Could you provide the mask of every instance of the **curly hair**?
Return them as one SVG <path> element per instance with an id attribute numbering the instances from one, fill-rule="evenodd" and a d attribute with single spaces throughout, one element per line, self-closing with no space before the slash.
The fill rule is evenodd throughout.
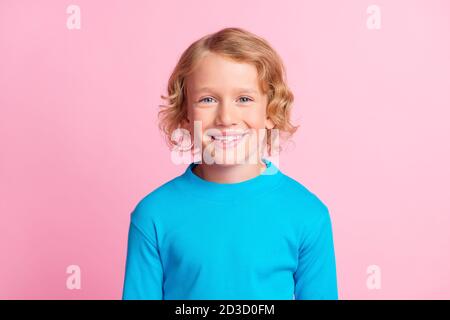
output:
<path id="1" fill-rule="evenodd" d="M 170 136 L 174 130 L 180 127 L 181 122 L 187 117 L 187 111 L 186 104 L 187 94 L 185 82 L 187 76 L 192 73 L 199 62 L 208 52 L 219 54 L 238 62 L 243 62 L 252 64 L 256 67 L 261 87 L 264 93 L 268 95 L 267 115 L 274 125 L 274 129 L 278 129 L 281 137 L 291 137 L 299 127 L 291 123 L 290 114 L 294 98 L 293 94 L 286 84 L 286 72 L 281 58 L 266 40 L 241 28 L 225 28 L 215 33 L 206 35 L 194 42 L 184 51 L 170 77 L 167 88 L 167 96 L 161 95 L 162 99 L 167 100 L 167 104 L 160 105 L 161 108 L 158 113 L 159 123 L 159 128 L 165 136 L 168 146 L 175 146 Z M 267 128 L 267 141 L 269 153 L 271 149 L 271 131 Z"/>

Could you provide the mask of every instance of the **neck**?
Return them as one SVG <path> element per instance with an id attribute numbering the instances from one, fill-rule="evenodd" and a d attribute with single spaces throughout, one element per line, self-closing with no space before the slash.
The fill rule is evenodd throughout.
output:
<path id="1" fill-rule="evenodd" d="M 236 164 L 230 165 L 210 164 L 212 165 L 204 164 L 199 164 L 194 167 L 193 170 L 194 173 L 205 180 L 218 183 L 237 183 L 254 178 L 260 175 L 266 168 L 265 162 L 260 161 L 259 163 L 255 164 Z"/>

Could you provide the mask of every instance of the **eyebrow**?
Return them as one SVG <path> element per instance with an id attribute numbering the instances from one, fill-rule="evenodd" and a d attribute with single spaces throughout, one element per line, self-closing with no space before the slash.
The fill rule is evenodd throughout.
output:
<path id="1" fill-rule="evenodd" d="M 241 92 L 245 92 L 257 94 L 258 92 L 256 90 L 249 88 L 235 88 L 235 91 Z M 198 93 L 198 92 L 207 91 L 216 91 L 212 88 L 208 87 L 203 87 L 195 91 Z"/>

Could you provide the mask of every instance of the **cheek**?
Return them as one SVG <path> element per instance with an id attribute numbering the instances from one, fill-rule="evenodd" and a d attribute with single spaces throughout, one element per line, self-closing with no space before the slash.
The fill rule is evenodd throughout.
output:
<path id="1" fill-rule="evenodd" d="M 212 139 L 206 135 L 207 129 L 212 128 L 214 121 L 214 116 L 211 110 L 200 109 L 194 110 L 196 109 L 191 109 L 192 120 L 191 133 L 191 137 L 199 140 L 196 141 L 201 141 L 204 145 Z"/>
<path id="2" fill-rule="evenodd" d="M 264 107 L 265 106 L 254 106 L 254 108 L 249 108 L 243 111 L 243 118 L 249 127 L 254 128 L 263 128 L 265 127 L 265 123 L 266 113 Z"/>
<path id="3" fill-rule="evenodd" d="M 199 108 L 191 110 L 192 116 L 194 120 L 201 121 L 206 123 L 211 122 L 214 120 L 214 113 L 209 109 L 204 109 Z"/>

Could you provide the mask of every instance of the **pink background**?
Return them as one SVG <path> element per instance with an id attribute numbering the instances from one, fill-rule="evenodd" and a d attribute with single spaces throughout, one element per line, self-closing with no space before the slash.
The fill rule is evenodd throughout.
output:
<path id="1" fill-rule="evenodd" d="M 279 161 L 281 170 L 305 185 L 328 205 L 333 222 L 340 299 L 450 299 L 450 168 L 450 40 L 450 5 L 448 1 L 267 1 L 32 1 L 0 0 L 0 299 L 121 299 L 129 216 L 137 201 L 162 183 L 183 172 L 186 166 L 171 164 L 168 151 L 158 130 L 156 113 L 170 73 L 182 51 L 199 37 L 229 26 L 242 27 L 267 39 L 280 54 L 286 64 L 289 84 L 295 95 L 293 119 L 302 126 Z M 73 264 L 81 267 L 81 290 L 66 289 L 66 267 Z M 366 8 L 372 3 L 381 7 L 381 30 L 368 30 Z M 367 267 L 373 263 L 381 268 L 381 290 L 370 290 L 366 285 Z M 81 30 L 68 30 L 66 9 L 71 3 L 81 7 Z"/>

